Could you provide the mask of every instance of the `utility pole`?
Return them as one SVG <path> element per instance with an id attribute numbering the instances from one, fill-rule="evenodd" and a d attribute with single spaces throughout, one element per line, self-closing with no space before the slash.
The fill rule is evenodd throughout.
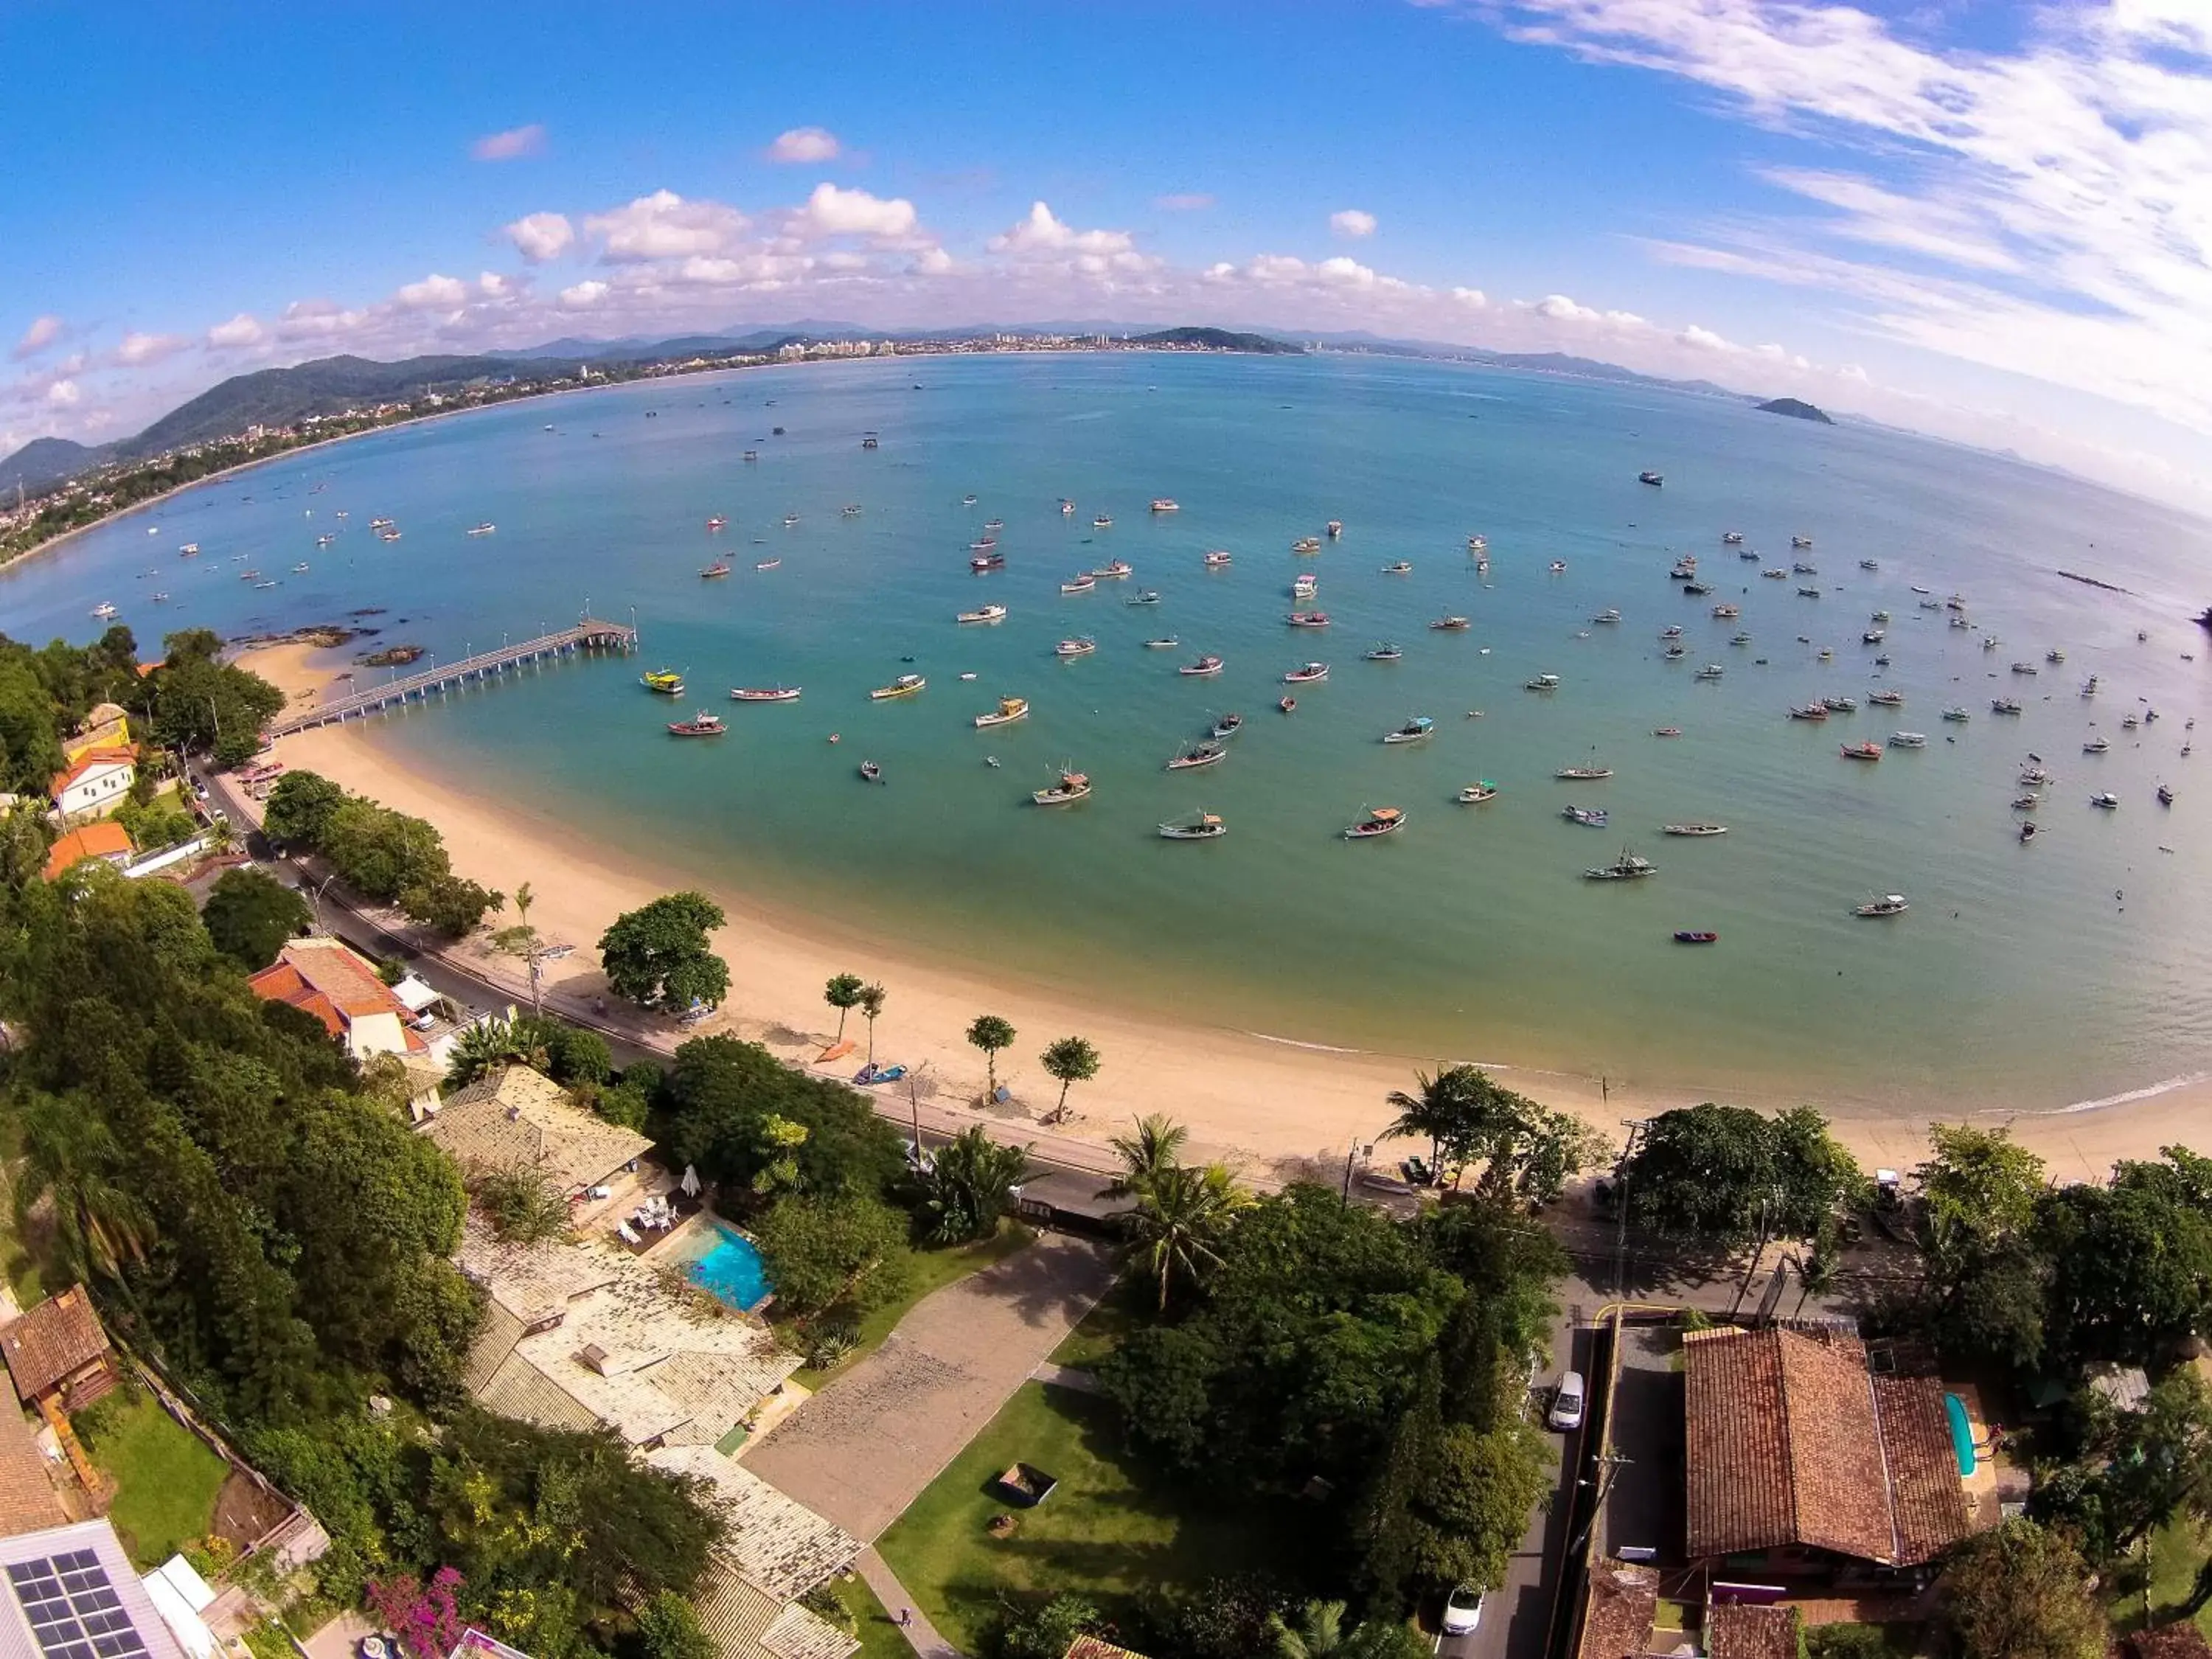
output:
<path id="1" fill-rule="evenodd" d="M 1607 1452 L 1596 1460 L 1599 1474 L 1590 1511 L 1581 1531 L 1568 1547 L 1565 1558 L 1570 1562 L 1583 1550 L 1602 1511 L 1603 1506 L 1621 1468 L 1630 1465 L 1633 1460 L 1616 1452 Z"/>
<path id="2" fill-rule="evenodd" d="M 1627 1194 L 1628 1170 L 1640 1131 L 1648 1126 L 1649 1120 L 1623 1121 L 1629 1135 L 1615 1174 L 1616 1233 L 1613 1289 L 1616 1297 L 1625 1295 L 1625 1268 L 1626 1227 L 1628 1212 Z"/>

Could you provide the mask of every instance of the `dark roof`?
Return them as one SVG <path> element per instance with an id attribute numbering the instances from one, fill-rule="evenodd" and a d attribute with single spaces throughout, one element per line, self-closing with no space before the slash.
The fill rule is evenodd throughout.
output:
<path id="1" fill-rule="evenodd" d="M 0 1537 L 10 1537 L 62 1524 L 69 1519 L 47 1474 L 46 1463 L 12 1384 L 0 1373 Z"/>
<path id="2" fill-rule="evenodd" d="M 1645 1652 L 1656 1611 L 1656 1575 L 1652 1569 L 1606 1559 L 1593 1563 L 1589 1572 L 1582 1633 L 1575 1659 L 1631 1659 Z"/>
<path id="3" fill-rule="evenodd" d="M 1686 1335 L 1688 1553 L 1697 1559 L 1791 1546 L 1809 1547 L 1893 1566 L 1922 1563 L 1966 1533 L 1967 1520 L 1939 1380 L 1924 1376 L 1874 1376 L 1861 1343 L 1844 1334 L 1722 1328 Z"/>
<path id="4" fill-rule="evenodd" d="M 34 1306 L 0 1329 L 0 1349 L 18 1394 L 33 1401 L 79 1369 L 104 1357 L 109 1347 L 106 1337 L 82 1285 L 72 1287 Z"/>
<path id="5" fill-rule="evenodd" d="M 1707 1659 L 1799 1659 L 1799 1615 L 1795 1607 L 1721 1603 L 1711 1607 L 1707 1616 L 1705 1632 Z"/>

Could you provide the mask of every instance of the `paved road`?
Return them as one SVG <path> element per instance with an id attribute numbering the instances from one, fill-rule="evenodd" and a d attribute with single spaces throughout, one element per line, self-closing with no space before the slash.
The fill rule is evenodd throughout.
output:
<path id="1" fill-rule="evenodd" d="M 986 1425 L 1111 1285 L 1112 1260 L 1102 1246 L 1063 1236 L 1047 1235 L 1015 1255 L 927 1297 L 906 1315 L 883 1347 L 830 1383 L 744 1455 L 750 1470 L 871 1544 Z"/>

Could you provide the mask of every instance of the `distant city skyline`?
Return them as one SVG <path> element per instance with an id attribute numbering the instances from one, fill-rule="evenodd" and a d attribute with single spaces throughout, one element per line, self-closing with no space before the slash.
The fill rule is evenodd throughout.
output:
<path id="1" fill-rule="evenodd" d="M 0 113 L 10 183 L 0 194 L 0 456 L 39 435 L 112 440 L 232 373 L 343 352 L 381 358 L 834 318 L 887 331 L 1086 319 L 1262 328 L 1290 337 L 1357 330 L 1506 350 L 1558 350 L 1828 407 L 2022 455 L 2202 510 L 2212 507 L 2212 21 L 2193 0 L 2084 7 L 1820 8 L 1770 0 L 1361 0 L 1064 8 L 1004 4 L 653 7 L 626 13 L 396 5 L 337 18 L 239 5 L 196 9 L 188 29 L 152 13 L 19 10 L 0 20 L 0 53 L 25 67 Z"/>

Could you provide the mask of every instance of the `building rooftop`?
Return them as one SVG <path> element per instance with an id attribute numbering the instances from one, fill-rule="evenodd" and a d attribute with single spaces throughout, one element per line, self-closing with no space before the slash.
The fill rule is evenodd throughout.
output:
<path id="1" fill-rule="evenodd" d="M 1707 1659 L 1800 1659 L 1799 1616 L 1796 1609 L 1783 1606 L 1717 1604 L 1708 1612 L 1705 1634 Z"/>
<path id="2" fill-rule="evenodd" d="M 0 1329 L 0 1351 L 18 1395 L 33 1401 L 82 1367 L 102 1359 L 111 1345 L 82 1286 L 75 1285 L 34 1305 Z"/>
<path id="3" fill-rule="evenodd" d="M 294 986 L 304 986 L 325 1000 L 331 1008 L 345 1018 L 386 1012 L 406 1018 L 410 1012 L 380 977 L 374 965 L 339 939 L 322 937 L 306 937 L 288 941 L 271 966 L 253 975 L 251 982 L 260 994 L 273 1000 L 295 1000 Z"/>
<path id="4" fill-rule="evenodd" d="M 69 1518 L 47 1472 L 47 1461 L 40 1451 L 21 1403 L 4 1372 L 0 1372 L 0 1538 L 8 1538 L 64 1524 Z"/>
<path id="5" fill-rule="evenodd" d="M 67 1524 L 0 1540 L 0 1659 L 185 1659 L 133 1569 L 111 1524 L 104 1519 Z"/>
<path id="6" fill-rule="evenodd" d="M 1722 1328 L 1685 1334 L 1688 1553 L 1693 1559 L 1797 1545 L 1890 1565 L 1917 1565 L 1966 1533 L 1966 1515 L 1939 1382 L 1932 1376 L 1875 1376 L 1862 1343 L 1843 1334 Z"/>
<path id="7" fill-rule="evenodd" d="M 78 864 L 88 859 L 112 860 L 129 857 L 134 850 L 129 834 L 119 823 L 112 818 L 97 819 L 59 836 L 50 849 L 43 873 L 46 880 L 53 881 Z"/>
<path id="8" fill-rule="evenodd" d="M 668 1472 L 708 1482 L 706 1501 L 728 1524 L 720 1552 L 746 1582 L 781 1601 L 793 1601 L 826 1579 L 849 1569 L 862 1547 L 856 1539 L 708 1445 L 662 1448 L 647 1455 L 647 1462 Z"/>
<path id="9" fill-rule="evenodd" d="M 452 1094 L 422 1130 L 465 1168 L 505 1169 L 522 1165 L 533 1167 L 565 1196 L 603 1181 L 649 1151 L 653 1142 L 645 1135 L 606 1121 L 573 1101 L 561 1087 L 530 1067 L 511 1064 Z"/>
<path id="10" fill-rule="evenodd" d="M 1631 1659 L 1645 1652 L 1656 1611 L 1657 1575 L 1651 1568 L 1606 1559 L 1592 1563 L 1589 1572 L 1582 1637 L 1577 1649 L 1577 1659 Z"/>
<path id="11" fill-rule="evenodd" d="M 50 786 L 50 796 L 57 801 L 65 790 L 94 771 L 115 765 L 134 765 L 137 757 L 136 749 L 126 744 L 88 748 L 76 755 L 64 769 L 53 775 Z"/>

